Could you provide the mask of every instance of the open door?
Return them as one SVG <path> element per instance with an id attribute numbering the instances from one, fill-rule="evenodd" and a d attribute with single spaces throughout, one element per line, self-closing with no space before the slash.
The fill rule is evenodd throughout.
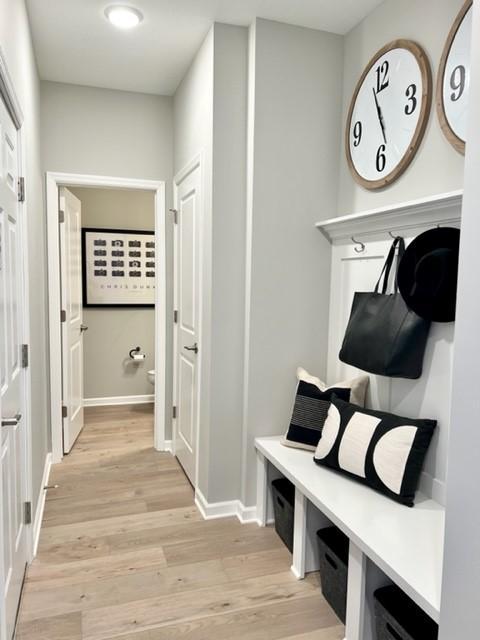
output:
<path id="1" fill-rule="evenodd" d="M 68 453 L 71 449 L 84 425 L 83 392 L 83 333 L 87 328 L 83 323 L 82 286 L 81 231 L 81 202 L 67 189 L 62 187 L 59 191 L 60 249 L 61 261 L 62 333 L 62 382 L 63 404 L 63 445 L 64 453 Z"/>
<path id="2" fill-rule="evenodd" d="M 201 210 L 201 169 L 199 163 L 189 173 L 176 183 L 175 196 L 176 220 L 175 295 L 176 299 L 177 319 L 175 341 L 175 378 L 176 416 L 174 433 L 175 437 L 175 454 L 193 486 L 196 482 L 197 433 L 198 427 L 198 396 L 199 362 L 199 292 L 200 281 L 199 274 L 200 265 L 199 254 L 199 233 Z"/>
<path id="3" fill-rule="evenodd" d="M 27 438 L 25 376 L 26 361 L 22 361 L 22 337 L 26 310 L 23 285 L 24 267 L 22 256 L 26 249 L 22 242 L 22 222 L 17 190 L 19 161 L 17 130 L 2 100 L 0 99 L 0 324 L 0 403 L 1 417 L 0 440 L 0 632 L 9 640 L 13 635 L 28 554 L 28 525 L 30 521 L 28 505 L 26 499 L 27 460 L 26 455 Z"/>

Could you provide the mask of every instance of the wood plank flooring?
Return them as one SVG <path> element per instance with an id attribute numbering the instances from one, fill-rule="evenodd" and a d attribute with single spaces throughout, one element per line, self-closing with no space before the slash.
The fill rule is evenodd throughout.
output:
<path id="1" fill-rule="evenodd" d="M 153 448 L 153 413 L 149 404 L 129 407 L 90 408 L 86 410 L 86 425 L 70 455 L 52 470 L 50 483 L 59 485 L 48 492 L 38 555 L 29 570 L 20 612 L 17 640 L 277 640 L 343 640 L 345 630 L 321 596 L 318 575 L 312 574 L 304 581 L 296 581 L 290 571 L 291 557 L 272 529 L 240 524 L 235 518 L 204 521 L 194 505 L 193 492 L 176 460 L 168 454 L 155 452 Z"/>

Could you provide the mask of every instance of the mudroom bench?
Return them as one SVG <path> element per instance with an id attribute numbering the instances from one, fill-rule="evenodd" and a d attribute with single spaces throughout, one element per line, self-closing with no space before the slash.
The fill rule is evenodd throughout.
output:
<path id="1" fill-rule="evenodd" d="M 298 579 L 303 579 L 306 573 L 318 570 L 319 563 L 316 531 L 332 523 L 350 538 L 346 631 L 346 640 L 369 640 L 373 639 L 373 592 L 379 587 L 393 581 L 435 621 L 439 620 L 444 534 L 444 507 L 421 495 L 417 495 L 416 507 L 409 508 L 399 504 L 348 478 L 315 464 L 312 452 L 282 446 L 280 437 L 262 437 L 255 440 L 257 455 L 257 513 L 260 526 L 265 526 L 272 518 L 271 480 L 283 476 L 295 485 L 294 541 L 292 571 Z"/>

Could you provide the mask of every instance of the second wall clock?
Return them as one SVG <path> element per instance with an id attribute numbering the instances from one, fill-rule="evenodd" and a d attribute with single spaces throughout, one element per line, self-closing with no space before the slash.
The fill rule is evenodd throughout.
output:
<path id="1" fill-rule="evenodd" d="M 463 154 L 465 150 L 469 89 L 470 83 L 470 60 L 472 21 L 472 0 L 467 0 L 463 6 L 454 23 L 447 39 L 440 64 L 437 88 L 437 111 L 442 129 L 448 139 L 458 152 Z"/>
<path id="2" fill-rule="evenodd" d="M 400 39 L 390 43 L 377 52 L 364 71 L 355 89 L 348 114 L 345 139 L 347 160 L 355 180 L 367 189 L 379 189 L 392 183 L 403 173 L 413 159 L 423 137 L 430 112 L 432 96 L 432 74 L 427 56 L 419 45 L 409 40 Z"/>

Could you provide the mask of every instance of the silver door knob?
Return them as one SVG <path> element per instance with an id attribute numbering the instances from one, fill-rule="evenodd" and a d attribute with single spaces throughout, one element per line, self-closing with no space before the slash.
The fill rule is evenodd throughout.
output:
<path id="1" fill-rule="evenodd" d="M 89 327 L 87 325 L 81 324 L 80 327 L 80 331 L 83 332 L 87 331 Z"/>
<path id="2" fill-rule="evenodd" d="M 184 346 L 184 349 L 188 351 L 192 351 L 196 354 L 198 354 L 199 349 L 197 343 L 194 343 L 194 345 L 188 346 Z"/>
<path id="3" fill-rule="evenodd" d="M 9 418 L 2 418 L 1 422 L 1 426 L 3 427 L 16 426 L 20 421 L 22 417 L 23 416 L 19 413 L 14 416 Z"/>

